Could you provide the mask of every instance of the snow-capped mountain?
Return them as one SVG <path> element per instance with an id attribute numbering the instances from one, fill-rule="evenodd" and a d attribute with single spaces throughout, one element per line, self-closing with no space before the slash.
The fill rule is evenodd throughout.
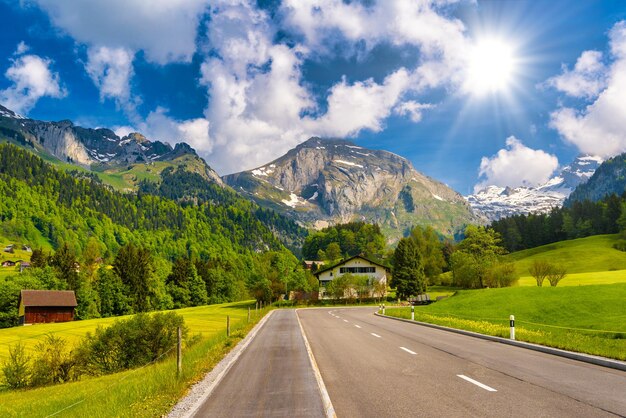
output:
<path id="1" fill-rule="evenodd" d="M 587 155 L 578 157 L 569 165 L 564 167 L 559 173 L 544 184 L 537 187 L 521 187 L 513 188 L 509 187 L 489 186 L 472 195 L 466 196 L 466 198 L 474 210 L 482 213 L 491 221 L 520 214 L 539 213 L 549 212 L 552 208 L 562 206 L 564 201 L 578 185 L 587 182 L 603 161 L 600 157 Z"/>

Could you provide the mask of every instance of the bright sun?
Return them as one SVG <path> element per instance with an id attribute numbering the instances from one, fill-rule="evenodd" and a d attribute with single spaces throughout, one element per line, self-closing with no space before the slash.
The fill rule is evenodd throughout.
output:
<path id="1" fill-rule="evenodd" d="M 484 39 L 477 42 L 469 52 L 468 72 L 465 84 L 466 90 L 476 95 L 482 95 L 488 93 L 496 93 L 507 89 L 511 83 L 516 69 L 516 60 L 513 47 L 502 40 L 493 38 L 495 39 Z"/>

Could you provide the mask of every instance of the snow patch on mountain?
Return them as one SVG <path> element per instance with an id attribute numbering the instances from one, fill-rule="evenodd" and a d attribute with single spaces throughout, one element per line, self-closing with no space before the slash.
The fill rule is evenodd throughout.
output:
<path id="1" fill-rule="evenodd" d="M 541 213 L 546 213 L 555 207 L 561 207 L 566 199 L 578 185 L 587 182 L 603 161 L 600 157 L 586 155 L 577 157 L 573 163 L 564 167 L 560 172 L 545 183 L 536 187 L 519 187 L 515 188 L 494 186 L 488 186 L 476 193 L 465 197 L 473 209 L 483 214 L 491 221 L 520 214 Z"/>

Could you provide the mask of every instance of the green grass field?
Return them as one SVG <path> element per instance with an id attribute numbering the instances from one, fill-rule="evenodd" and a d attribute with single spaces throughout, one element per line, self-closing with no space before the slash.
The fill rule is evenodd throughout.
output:
<path id="1" fill-rule="evenodd" d="M 626 360 L 626 284 L 551 287 L 518 287 L 497 289 L 463 290 L 457 292 L 454 296 L 427 306 L 415 308 L 417 320 L 504 337 L 509 337 L 508 317 L 515 314 L 517 339 L 526 341 L 576 351 Z M 388 315 L 410 318 L 410 308 L 387 309 Z"/>
<path id="2" fill-rule="evenodd" d="M 517 271 L 520 276 L 529 276 L 529 268 L 535 260 L 542 260 L 562 264 L 567 267 L 568 274 L 581 273 L 626 270 L 626 253 L 612 248 L 613 244 L 620 239 L 618 235 L 598 235 L 580 239 L 563 241 L 509 254 L 504 259 L 515 262 Z"/>
<path id="3" fill-rule="evenodd" d="M 59 416 L 82 417 L 107 417 L 111 416 L 130 417 L 151 417 L 165 415 L 169 410 L 185 393 L 192 384 L 202 378 L 247 332 L 259 319 L 252 308 L 252 322 L 247 324 L 247 309 L 252 302 L 231 303 L 175 310 L 183 316 L 191 334 L 202 333 L 201 341 L 183 352 L 183 375 L 177 379 L 175 357 L 171 356 L 163 361 L 141 368 L 95 378 L 59 385 L 27 390 L 0 392 L 0 417 L 45 417 L 59 412 Z M 60 324 L 38 325 L 0 330 L 3 354 L 7 353 L 7 345 L 21 339 L 30 349 L 48 332 L 75 341 L 98 325 L 111 323 L 111 318 Z M 231 338 L 225 336 L 227 314 L 231 317 Z M 261 314 L 268 313 L 266 308 Z"/>

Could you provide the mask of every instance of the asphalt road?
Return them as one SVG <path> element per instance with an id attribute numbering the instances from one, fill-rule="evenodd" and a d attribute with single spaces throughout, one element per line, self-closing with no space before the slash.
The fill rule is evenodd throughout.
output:
<path id="1" fill-rule="evenodd" d="M 338 417 L 405 417 L 428 416 L 455 417 L 593 417 L 626 416 L 626 373 L 534 351 L 374 316 L 375 307 L 347 309 L 317 309 L 299 310 L 298 314 Z"/>
<path id="2" fill-rule="evenodd" d="M 314 375 L 294 310 L 275 311 L 246 349 L 196 413 L 195 417 L 321 417 L 325 413 L 318 385 Z"/>

